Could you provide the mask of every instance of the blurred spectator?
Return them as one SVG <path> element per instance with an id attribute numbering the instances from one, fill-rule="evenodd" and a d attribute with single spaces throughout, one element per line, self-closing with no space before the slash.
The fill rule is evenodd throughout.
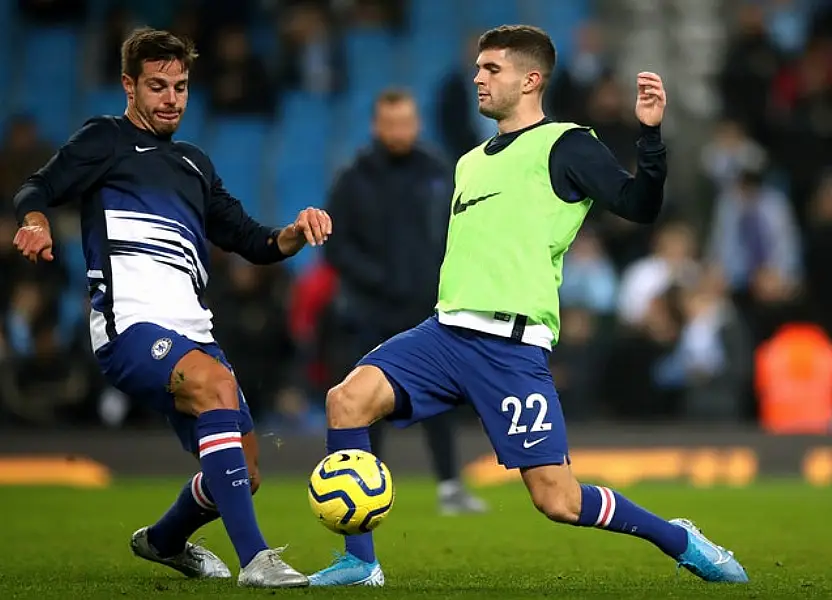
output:
<path id="1" fill-rule="evenodd" d="M 772 131 L 772 153 L 788 175 L 791 195 L 799 218 L 803 219 L 805 206 L 816 183 L 817 174 L 832 163 L 832 37 L 828 34 L 815 36 L 811 39 L 805 52 L 783 68 L 772 84 L 772 109 L 770 123 Z"/>
<path id="2" fill-rule="evenodd" d="M 637 326 L 625 326 L 620 328 L 614 338 L 608 359 L 605 363 L 602 393 L 611 416 L 619 420 L 666 420 L 678 414 L 679 389 L 664 385 L 656 366 L 662 359 L 672 352 L 678 342 L 682 324 L 682 318 L 677 301 L 678 289 L 670 280 L 666 289 L 651 295 Z"/>
<path id="3" fill-rule="evenodd" d="M 235 365 L 235 373 L 254 417 L 266 417 L 273 408 L 283 388 L 288 382 L 287 366 L 293 361 L 293 350 L 287 327 L 285 304 L 287 285 L 285 274 L 279 266 L 266 268 L 253 265 L 238 257 L 234 256 L 214 266 L 219 285 L 208 287 L 208 303 L 214 315 L 214 330 L 216 338 L 222 345 L 231 363 Z"/>
<path id="4" fill-rule="evenodd" d="M 736 184 L 741 173 L 746 170 L 760 171 L 766 163 L 767 155 L 762 146 L 748 136 L 741 123 L 730 119 L 724 119 L 717 124 L 712 139 L 702 148 L 701 159 L 704 171 L 710 182 L 715 193 L 719 194 Z"/>
<path id="5" fill-rule="evenodd" d="M 323 94 L 335 93 L 341 90 L 345 83 L 344 75 L 346 67 L 337 34 L 330 19 L 324 9 L 314 3 L 304 2 L 288 8 L 286 14 L 280 17 L 280 49 L 278 73 L 278 85 L 281 90 L 300 90 Z"/>
<path id="6" fill-rule="evenodd" d="M 804 47 L 809 29 L 809 20 L 811 16 L 811 8 L 812 0 L 770 0 L 766 9 L 766 28 L 769 36 L 780 51 L 787 55 L 795 54 L 801 51 Z"/>
<path id="7" fill-rule="evenodd" d="M 598 314 L 611 314 L 615 309 L 618 281 L 618 277 L 613 265 L 605 253 L 596 232 L 589 226 L 585 226 L 579 233 L 570 250 L 564 258 L 563 279 L 560 290 L 561 307 L 569 308 L 574 307 L 587 309 Z"/>
<path id="8" fill-rule="evenodd" d="M 821 181 L 811 202 L 806 235 L 805 251 L 806 277 L 814 317 L 822 324 L 828 334 L 832 336 L 832 269 L 830 269 L 830 257 L 832 257 L 832 172 L 828 172 Z"/>
<path id="9" fill-rule="evenodd" d="M 12 215 L 0 215 L 0 315 L 6 315 L 10 305 L 15 285 L 19 281 L 27 266 L 25 259 L 21 258 L 11 243 L 17 229 L 17 223 Z M 0 324 L 0 330 L 5 330 L 5 326 Z"/>
<path id="10" fill-rule="evenodd" d="M 7 122 L 5 134 L 0 151 L 0 214 L 12 214 L 11 202 L 16 191 L 29 176 L 45 164 L 54 152 L 52 146 L 40 136 L 36 122 L 32 117 L 25 115 L 17 115 L 11 117 Z"/>
<path id="11" fill-rule="evenodd" d="M 648 320 L 657 316 L 652 314 L 654 301 L 674 286 L 688 286 L 694 284 L 700 273 L 700 267 L 696 260 L 696 244 L 694 233 L 689 226 L 681 222 L 663 224 L 655 234 L 653 253 L 634 262 L 623 272 L 618 301 L 618 317 L 626 325 L 636 327 L 650 327 L 658 322 Z M 664 330 L 663 323 L 658 326 Z"/>
<path id="12" fill-rule="evenodd" d="M 344 0 L 343 4 L 347 7 L 351 24 L 358 27 L 377 26 L 400 30 L 406 25 L 406 19 L 405 10 L 408 0 Z"/>
<path id="13" fill-rule="evenodd" d="M 267 116 L 274 114 L 276 98 L 275 87 L 261 59 L 252 53 L 245 28 L 237 25 L 229 25 L 219 31 L 216 41 L 216 61 L 212 66 L 210 77 L 210 107 L 215 114 L 257 114 Z"/>
<path id="14" fill-rule="evenodd" d="M 24 279 L 17 282 L 13 289 L 8 312 L 6 314 L 5 323 L 6 339 L 9 347 L 15 356 L 23 357 L 31 355 L 34 351 L 34 325 L 45 314 L 49 313 L 48 301 L 45 295 L 45 289 L 33 279 Z"/>
<path id="15" fill-rule="evenodd" d="M 121 47 L 124 40 L 134 28 L 139 27 L 141 23 L 126 5 L 119 3 L 110 6 L 106 12 L 104 21 L 95 46 L 96 57 L 93 61 L 98 67 L 94 75 L 94 79 L 99 85 L 110 86 L 118 83 L 122 72 L 121 67 Z"/>
<path id="16" fill-rule="evenodd" d="M 710 237 L 709 255 L 725 274 L 730 291 L 735 294 L 747 293 L 753 286 L 756 277 L 762 268 L 770 268 L 786 286 L 796 286 L 802 278 L 801 243 L 799 229 L 792 209 L 787 198 L 779 191 L 763 182 L 763 173 L 758 170 L 745 170 L 740 176 L 738 183 L 722 194 L 717 201 L 716 212 Z"/>
<path id="17" fill-rule="evenodd" d="M 559 340 L 550 357 L 550 366 L 555 384 L 566 417 L 570 422 L 597 419 L 603 416 L 601 401 L 602 384 L 598 376 L 599 369 L 603 368 L 606 355 L 606 343 L 601 338 L 599 330 L 602 324 L 598 314 L 586 307 L 564 307 L 561 311 L 561 324 Z"/>
<path id="18" fill-rule="evenodd" d="M 767 106 L 763 99 L 768 97 L 770 83 L 780 66 L 783 59 L 780 52 L 768 36 L 766 30 L 764 9 L 759 3 L 743 2 L 736 5 L 737 14 L 736 32 L 728 47 L 719 77 L 719 85 L 723 107 L 723 112 L 726 117 L 740 122 L 756 139 L 764 139 L 766 129 L 765 118 Z"/>
<path id="19" fill-rule="evenodd" d="M 829 100 L 825 95 L 832 85 L 832 69 L 830 47 L 830 41 L 822 37 L 814 38 L 804 52 L 782 68 L 777 74 L 773 81 L 772 94 L 772 108 L 782 116 L 800 116 L 799 109 L 814 100 Z"/>
<path id="20" fill-rule="evenodd" d="M 581 25 L 575 32 L 575 54 L 568 63 L 560 63 L 556 68 L 554 76 L 545 94 L 546 113 L 558 120 L 575 122 L 581 124 L 587 122 L 589 118 L 587 111 L 589 98 L 598 84 L 612 72 L 612 63 L 605 46 L 604 32 L 598 23 L 590 21 Z"/>
<path id="21" fill-rule="evenodd" d="M 25 354 L 14 356 L 14 387 L 4 394 L 8 410 L 17 417 L 25 421 L 43 424 L 64 420 L 64 410 L 70 407 L 77 407 L 88 400 L 93 389 L 89 366 L 85 360 L 87 355 L 75 353 L 66 353 L 59 343 L 57 325 L 51 314 L 43 313 L 31 324 L 31 350 Z"/>
<path id="22" fill-rule="evenodd" d="M 752 342 L 734 306 L 725 295 L 721 278 L 711 276 L 701 278 L 696 286 L 680 291 L 680 304 L 682 319 L 678 342 L 669 354 L 656 362 L 654 375 L 660 388 L 680 390 L 680 412 L 678 416 L 687 420 L 707 422 L 720 421 L 739 421 L 746 416 L 746 391 L 751 384 L 752 362 Z"/>

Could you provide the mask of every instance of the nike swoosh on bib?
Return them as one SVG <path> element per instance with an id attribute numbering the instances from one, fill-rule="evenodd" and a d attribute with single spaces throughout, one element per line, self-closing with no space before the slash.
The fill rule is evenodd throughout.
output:
<path id="1" fill-rule="evenodd" d="M 500 192 L 496 192 L 471 199 L 463 203 L 461 199 L 461 194 L 459 194 L 455 200 L 452 210 L 453 214 L 456 215 L 460 214 L 465 211 L 469 207 L 484 201 L 490 198 L 500 194 Z"/>

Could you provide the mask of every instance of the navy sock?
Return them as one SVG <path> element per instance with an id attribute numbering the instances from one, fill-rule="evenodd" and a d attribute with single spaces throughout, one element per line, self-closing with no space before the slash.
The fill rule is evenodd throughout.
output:
<path id="1" fill-rule="evenodd" d="M 687 549 L 688 538 L 686 530 L 663 519 L 636 505 L 620 494 L 605 487 L 581 485 L 582 494 L 581 513 L 576 525 L 586 527 L 598 527 L 611 531 L 635 536 L 650 541 L 666 554 L 676 559 Z"/>
<path id="2" fill-rule="evenodd" d="M 201 527 L 220 517 L 208 488 L 204 484 L 202 472 L 198 472 L 183 488 L 174 503 L 160 519 L 148 529 L 148 540 L 155 550 L 163 557 L 171 557 L 183 551 L 189 537 Z"/>
<path id="3" fill-rule="evenodd" d="M 237 553 L 241 566 L 245 567 L 256 554 L 268 548 L 256 521 L 239 425 L 239 410 L 219 409 L 202 413 L 197 420 L 197 430 L 199 441 L 199 455 L 205 480 L 210 490 L 227 532 Z"/>
<path id="4" fill-rule="evenodd" d="M 361 427 L 346 429 L 328 429 L 327 434 L 326 446 L 327 454 L 340 450 L 357 449 L 371 451 L 369 432 L 369 427 Z M 375 557 L 372 533 L 367 533 L 345 537 L 346 551 L 356 557 L 366 562 L 375 562 Z"/>

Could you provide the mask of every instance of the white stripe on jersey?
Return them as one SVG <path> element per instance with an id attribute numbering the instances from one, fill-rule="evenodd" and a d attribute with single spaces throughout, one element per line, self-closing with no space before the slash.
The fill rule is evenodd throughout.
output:
<path id="1" fill-rule="evenodd" d="M 173 220 L 151 214 L 120 210 L 105 210 L 105 216 L 107 224 L 108 237 L 110 241 L 136 242 L 152 244 L 161 247 L 170 252 L 176 252 L 179 256 L 173 257 L 179 265 L 195 269 L 194 274 L 198 273 L 201 282 L 207 282 L 207 272 L 200 260 L 196 249 L 192 243 L 177 230 L 182 229 L 190 231 L 186 226 Z M 147 218 L 168 223 L 169 227 L 148 221 Z M 180 250 L 180 244 L 190 252 L 190 256 Z M 199 236 L 198 232 L 190 232 L 195 237 Z"/>
<path id="2" fill-rule="evenodd" d="M 121 333 L 134 324 L 146 321 L 172 330 L 196 342 L 212 343 L 212 313 L 201 306 L 196 289 L 207 284 L 208 274 L 193 243 L 183 233 L 190 230 L 179 222 L 153 214 L 120 210 L 105 210 L 107 235 L 111 248 L 109 259 L 111 280 L 109 284 L 113 302 L 112 308 L 116 333 Z M 107 342 L 106 320 L 101 312 L 92 309 L 90 316 L 91 341 L 94 351 Z M 101 271 L 90 270 L 87 274 L 91 280 L 104 275 Z M 200 238 L 201 232 L 191 232 L 193 237 Z M 99 290 L 106 293 L 107 287 L 102 285 Z"/>

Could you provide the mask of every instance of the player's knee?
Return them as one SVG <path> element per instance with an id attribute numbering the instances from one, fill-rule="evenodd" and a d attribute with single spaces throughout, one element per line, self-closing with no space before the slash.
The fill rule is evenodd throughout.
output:
<path id="1" fill-rule="evenodd" d="M 342 383 L 329 390 L 326 399 L 326 413 L 329 426 L 337 429 L 369 426 L 376 419 L 372 413 L 371 404 L 366 398 L 361 398 L 348 383 Z"/>
<path id="2" fill-rule="evenodd" d="M 179 388 L 174 391 L 177 410 L 187 413 L 197 416 L 207 411 L 224 409 L 231 410 L 239 410 L 238 388 L 237 383 L 233 375 L 221 365 L 213 362 L 203 368 L 189 370 L 181 382 Z M 174 372 L 174 378 L 178 376 Z"/>

